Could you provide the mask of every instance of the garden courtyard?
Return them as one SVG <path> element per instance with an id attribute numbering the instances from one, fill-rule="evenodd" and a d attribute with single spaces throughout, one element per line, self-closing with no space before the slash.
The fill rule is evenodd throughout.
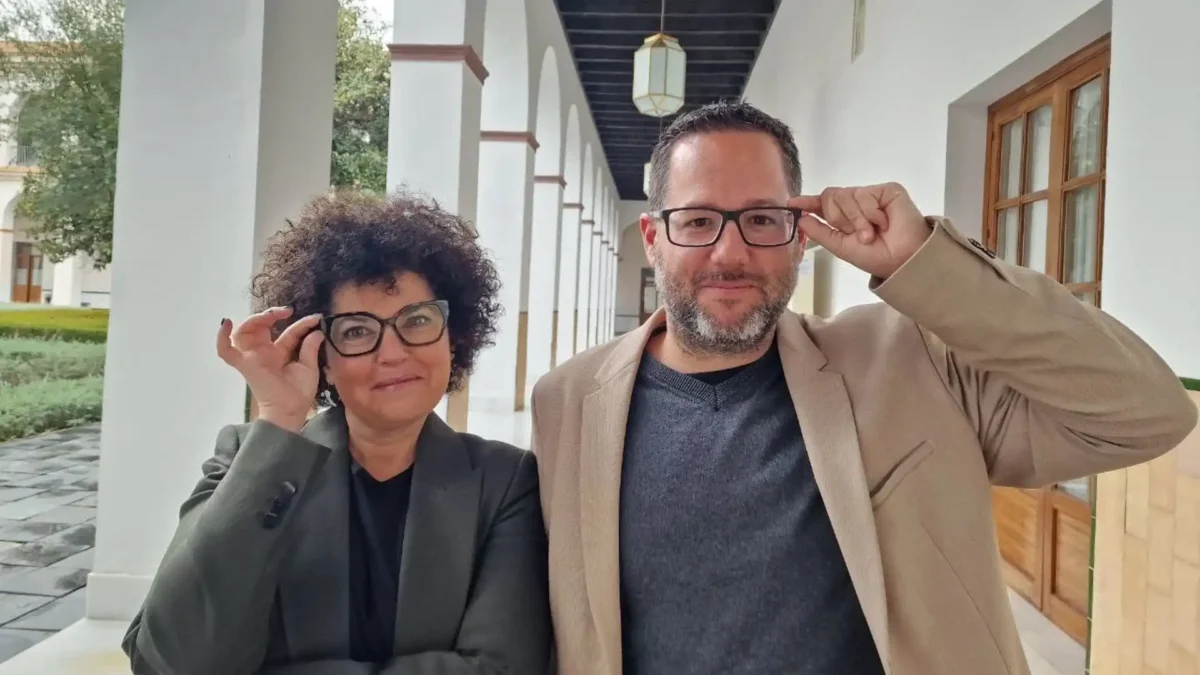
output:
<path id="1" fill-rule="evenodd" d="M 107 310 L 34 308 L 0 305 L 0 663 L 84 617 L 84 588 L 91 565 L 95 531 L 96 495 Z"/>

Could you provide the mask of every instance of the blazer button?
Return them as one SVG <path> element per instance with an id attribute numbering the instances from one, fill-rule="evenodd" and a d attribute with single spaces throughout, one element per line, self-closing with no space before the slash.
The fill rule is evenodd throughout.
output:
<path id="1" fill-rule="evenodd" d="M 292 481 L 286 481 L 280 485 L 280 490 L 272 501 L 269 509 L 263 514 L 261 522 L 264 529 L 273 529 L 279 525 L 293 502 L 298 489 Z"/>
<path id="2" fill-rule="evenodd" d="M 973 238 L 970 238 L 969 241 L 974 247 L 981 251 L 990 258 L 996 258 L 995 253 L 986 247 L 981 244 L 980 242 Z"/>

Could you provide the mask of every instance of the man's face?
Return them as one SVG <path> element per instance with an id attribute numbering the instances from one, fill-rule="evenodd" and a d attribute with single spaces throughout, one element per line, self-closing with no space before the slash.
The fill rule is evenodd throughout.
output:
<path id="1" fill-rule="evenodd" d="M 794 290 L 803 247 L 800 234 L 784 246 L 762 247 L 748 245 L 731 219 L 713 246 L 681 247 L 668 240 L 665 222 L 645 215 L 640 222 L 647 257 L 655 269 L 656 281 L 674 330 L 683 347 L 699 354 L 736 354 L 754 350 L 773 331 Z M 765 133 L 730 131 L 692 135 L 678 141 L 669 159 L 669 177 L 663 208 L 697 207 L 725 211 L 764 206 L 786 206 L 790 193 L 779 146 Z M 680 241 L 678 225 L 672 222 L 672 239 Z"/>

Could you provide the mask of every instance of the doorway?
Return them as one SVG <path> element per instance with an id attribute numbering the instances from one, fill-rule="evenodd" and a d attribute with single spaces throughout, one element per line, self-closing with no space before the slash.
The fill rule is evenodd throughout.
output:
<path id="1" fill-rule="evenodd" d="M 1075 54 L 989 108 L 988 164 L 986 168 L 984 236 L 990 248 L 1008 262 L 1036 269 L 1064 284 L 1080 301 L 1100 306 L 1106 130 L 1110 52 L 1108 36 Z M 997 488 L 993 491 L 993 510 L 1007 584 L 1075 640 L 1086 644 L 1094 479 L 1083 479 L 1036 490 Z"/>
<path id="2" fill-rule="evenodd" d="M 12 295 L 11 300 L 18 303 L 42 303 L 42 295 L 43 256 L 32 243 L 18 241 L 15 245 L 15 257 L 16 263 L 13 275 Z"/>

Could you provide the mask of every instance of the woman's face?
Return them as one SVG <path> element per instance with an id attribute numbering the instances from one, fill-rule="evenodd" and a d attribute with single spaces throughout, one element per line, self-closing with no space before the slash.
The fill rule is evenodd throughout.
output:
<path id="1" fill-rule="evenodd" d="M 330 325 L 324 349 L 327 357 L 326 378 L 335 387 L 348 413 L 370 426 L 383 429 L 416 421 L 432 411 L 446 391 L 452 366 L 448 330 L 441 330 L 442 315 L 436 306 L 419 304 L 437 299 L 423 277 L 409 271 L 395 274 L 395 284 L 345 285 L 335 290 L 332 299 L 330 317 L 354 312 L 369 315 L 337 318 Z M 404 343 L 398 335 L 396 327 L 412 342 L 422 343 L 437 338 L 432 343 L 413 346 Z M 347 356 L 338 352 L 354 353 L 369 350 L 378 338 L 378 348 L 359 355 Z M 393 322 L 384 324 L 379 338 L 380 324 L 372 318 Z"/>

